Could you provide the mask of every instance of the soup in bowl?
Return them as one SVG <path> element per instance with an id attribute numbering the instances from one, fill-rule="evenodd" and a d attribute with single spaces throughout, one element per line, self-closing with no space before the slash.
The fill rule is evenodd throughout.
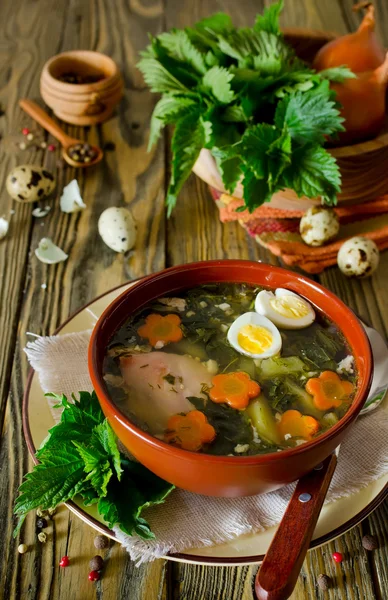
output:
<path id="1" fill-rule="evenodd" d="M 225 496 L 243 496 L 269 491 L 299 478 L 328 456 L 340 442 L 361 409 L 370 385 L 372 359 L 368 340 L 356 316 L 335 296 L 317 284 L 297 274 L 264 264 L 244 261 L 216 261 L 179 266 L 149 277 L 134 285 L 111 304 L 98 321 L 91 338 L 89 353 L 90 374 L 103 410 L 119 438 L 135 458 L 161 477 L 178 486 L 198 493 Z"/>

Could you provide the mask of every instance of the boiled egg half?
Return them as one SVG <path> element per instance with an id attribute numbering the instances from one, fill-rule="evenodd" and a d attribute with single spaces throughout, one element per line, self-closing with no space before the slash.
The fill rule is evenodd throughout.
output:
<path id="1" fill-rule="evenodd" d="M 249 312 L 243 314 L 236 319 L 228 330 L 227 338 L 232 347 L 241 354 L 253 358 L 268 358 L 280 352 L 282 344 L 281 336 L 276 326 L 267 318 L 254 312 Z"/>
<path id="2" fill-rule="evenodd" d="M 276 326 L 286 329 L 299 329 L 307 327 L 315 320 L 315 313 L 310 303 L 297 294 L 289 290 L 282 288 L 276 288 L 275 293 L 263 290 L 257 295 L 255 303 L 255 309 L 259 314 L 264 316 L 271 320 Z"/>

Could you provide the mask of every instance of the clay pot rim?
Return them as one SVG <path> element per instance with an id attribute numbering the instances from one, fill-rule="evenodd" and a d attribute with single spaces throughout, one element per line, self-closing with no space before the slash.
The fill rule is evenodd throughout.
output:
<path id="1" fill-rule="evenodd" d="M 98 320 L 92 332 L 88 352 L 88 368 L 93 387 L 103 409 L 109 411 L 110 417 L 119 422 L 130 434 L 163 453 L 167 457 L 217 465 L 226 464 L 236 466 L 260 465 L 279 462 L 297 455 L 301 461 L 305 454 L 333 439 L 350 427 L 362 408 L 370 388 L 372 377 L 373 358 L 368 338 L 356 315 L 334 294 L 319 284 L 294 272 L 268 264 L 251 262 L 249 260 L 231 260 L 205 261 L 175 266 L 144 278 L 116 298 L 105 310 Z M 193 285 L 200 285 L 201 270 L 209 270 L 212 274 L 212 281 L 223 281 L 222 277 L 216 275 L 226 269 L 231 271 L 243 270 L 248 282 L 250 269 L 262 272 L 263 276 L 270 277 L 272 272 L 274 280 L 287 276 L 292 289 L 296 288 L 323 312 L 329 305 L 336 308 L 336 319 L 332 313 L 330 318 L 334 321 L 350 344 L 351 338 L 357 346 L 356 340 L 363 348 L 363 356 L 356 355 L 356 362 L 363 367 L 364 376 L 360 378 L 355 397 L 348 411 L 334 426 L 318 437 L 297 447 L 267 454 L 244 457 L 234 457 L 195 453 L 174 447 L 148 434 L 132 423 L 113 402 L 105 388 L 98 351 L 101 335 L 106 335 L 109 328 L 107 321 L 114 314 L 120 315 L 129 298 L 167 278 L 171 279 L 171 293 L 175 294 L 179 292 L 179 275 L 188 270 L 192 273 Z M 136 310 L 158 296 L 152 291 L 146 301 L 141 302 L 136 306 Z M 319 296 L 319 302 L 312 301 L 306 290 L 311 290 L 312 296 Z M 243 280 L 230 274 L 230 282 Z M 121 324 L 130 314 L 125 311 L 125 316 L 119 317 Z M 161 294 L 168 295 L 169 291 L 163 288 Z"/>
<path id="2" fill-rule="evenodd" d="M 100 52 L 89 50 L 73 50 L 60 53 L 55 55 L 48 60 L 43 67 L 41 77 L 41 79 L 49 80 L 52 87 L 67 94 L 74 94 L 91 92 L 106 88 L 114 79 L 121 76 L 116 62 L 110 57 Z M 111 74 L 98 81 L 93 83 L 77 84 L 73 84 L 60 81 L 51 74 L 51 68 L 57 61 L 63 58 L 83 58 L 87 63 L 86 56 L 95 57 L 99 57 L 108 63 L 112 71 Z"/>

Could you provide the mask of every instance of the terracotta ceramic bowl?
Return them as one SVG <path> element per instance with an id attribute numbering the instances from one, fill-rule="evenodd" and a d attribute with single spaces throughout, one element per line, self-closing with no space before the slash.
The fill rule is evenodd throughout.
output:
<path id="1" fill-rule="evenodd" d="M 319 464 L 337 447 L 349 430 L 361 409 L 369 391 L 372 369 L 372 357 L 368 339 L 357 317 L 333 294 L 314 282 L 295 273 L 266 264 L 236 260 L 225 260 L 195 263 L 172 268 L 143 279 L 121 295 L 107 308 L 98 321 L 92 333 L 89 349 L 89 372 L 103 411 L 120 440 L 139 461 L 159 476 L 181 488 L 206 495 L 237 497 L 257 494 L 270 491 L 296 480 Z M 242 282 L 274 288 L 285 287 L 304 296 L 318 309 L 335 322 L 348 341 L 354 355 L 359 376 L 356 396 L 348 412 L 334 427 L 312 441 L 292 449 L 270 454 L 246 457 L 215 456 L 190 452 L 173 447 L 147 434 L 130 422 L 116 406 L 109 396 L 104 383 L 102 368 L 105 350 L 112 335 L 130 315 L 159 296 L 177 295 L 181 290 L 210 282 Z"/>
<path id="2" fill-rule="evenodd" d="M 40 89 L 43 99 L 59 118 L 69 123 L 77 125 L 90 125 L 104 121 L 110 117 L 115 107 L 123 95 L 123 81 L 116 63 L 109 57 L 99 52 L 80 50 L 59 54 L 50 59 L 43 67 L 40 83 Z M 72 83 L 61 81 L 59 77 L 71 73 L 97 80 L 90 83 Z"/>

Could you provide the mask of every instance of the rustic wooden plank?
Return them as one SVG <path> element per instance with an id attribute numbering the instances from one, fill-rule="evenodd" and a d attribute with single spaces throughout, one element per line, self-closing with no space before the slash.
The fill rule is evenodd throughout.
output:
<path id="1" fill-rule="evenodd" d="M 0 588 L 6 599 L 30 598 L 87 600 L 94 597 L 110 600 L 127 597 L 141 600 L 150 597 L 165 600 L 166 589 L 164 560 L 137 569 L 117 544 L 110 550 L 104 577 L 96 586 L 88 581 L 88 561 L 96 552 L 93 546 L 94 531 L 63 508 L 48 529 L 48 539 L 45 545 L 36 542 L 35 515 L 29 515 L 22 533 L 22 539 L 31 546 L 31 551 L 23 557 L 16 552 L 18 541 L 11 538 L 13 526 L 12 508 L 22 476 L 31 466 L 22 437 L 20 403 L 26 378 L 27 366 L 22 350 L 26 342 L 25 331 L 49 334 L 72 312 L 97 295 L 124 281 L 164 267 L 165 259 L 163 192 L 164 188 L 164 142 L 151 155 L 145 152 L 149 114 L 155 101 L 134 66 L 138 50 L 145 46 L 148 31 L 155 33 L 161 28 L 161 5 L 156 0 L 143 10 L 140 4 L 130 7 L 121 1 L 108 5 L 102 1 L 57 3 L 54 12 L 50 3 L 23 3 L 7 2 L 3 15 L 9 10 L 15 17 L 12 31 L 12 20 L 7 21 L 7 31 L 2 43 L 9 56 L 4 69 L 4 77 L 8 77 L 16 38 L 20 40 L 20 53 L 15 72 L 10 71 L 14 84 L 5 97 L 11 105 L 12 131 L 27 121 L 16 106 L 19 96 L 38 96 L 39 73 L 44 61 L 60 50 L 87 47 L 108 53 L 120 64 L 125 76 L 125 96 L 116 115 L 108 122 L 92 130 L 65 127 L 69 132 L 99 144 L 110 141 L 116 145 L 116 150 L 106 154 L 106 160 L 96 169 L 79 173 L 63 165 L 58 168 L 58 188 L 51 213 L 28 228 L 32 206 L 18 208 L 11 235 L 3 245 L 0 266 L 6 273 L 0 293 L 12 301 L 0 317 L 16 330 L 19 287 L 23 291 L 27 254 L 31 254 L 19 326 L 19 337 L 14 357 L 11 392 L 8 399 L 1 453 L 2 473 L 8 482 L 7 494 L 2 494 L 0 505 L 2 532 Z M 137 249 L 128 256 L 117 255 L 106 247 L 97 234 L 98 215 L 109 205 L 130 205 L 138 225 Z M 82 214 L 66 215 L 60 211 L 58 200 L 63 186 L 74 177 L 78 179 L 87 208 Z M 50 237 L 69 254 L 68 262 L 55 266 L 42 265 L 32 253 L 42 236 Z M 61 570 L 57 563 L 64 553 L 72 557 L 71 569 Z M 59 149 L 55 155 L 47 153 L 45 165 L 55 170 Z M 4 160 L 0 166 L 2 181 L 9 167 Z M 34 61 L 27 70 L 26 57 L 31 50 Z M 7 343 L 11 363 L 14 343 Z M 2 344 L 7 341 L 6 329 L 2 328 Z M 35 156 L 29 154 L 24 161 L 35 162 Z"/>

